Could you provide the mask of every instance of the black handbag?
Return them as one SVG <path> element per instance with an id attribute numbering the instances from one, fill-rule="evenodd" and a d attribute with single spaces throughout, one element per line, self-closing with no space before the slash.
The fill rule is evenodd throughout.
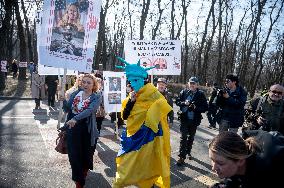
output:
<path id="1" fill-rule="evenodd" d="M 56 140 L 56 145 L 55 150 L 60 153 L 63 154 L 67 154 L 67 143 L 66 130 L 62 130 L 58 129 L 58 136 Z"/>

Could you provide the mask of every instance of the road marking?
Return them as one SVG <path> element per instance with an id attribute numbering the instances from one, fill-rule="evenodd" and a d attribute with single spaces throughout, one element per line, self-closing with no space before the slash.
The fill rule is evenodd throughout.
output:
<path id="1" fill-rule="evenodd" d="M 198 176 L 193 179 L 207 186 L 211 186 L 216 183 L 218 183 L 218 181 L 211 178 L 207 176 L 204 175 Z"/>

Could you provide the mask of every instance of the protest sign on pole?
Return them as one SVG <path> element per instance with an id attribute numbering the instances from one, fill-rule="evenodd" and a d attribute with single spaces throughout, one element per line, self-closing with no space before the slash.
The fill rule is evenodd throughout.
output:
<path id="1" fill-rule="evenodd" d="M 1 64 L 1 72 L 7 72 L 7 61 L 3 61 L 2 59 Z"/>
<path id="2" fill-rule="evenodd" d="M 21 67 L 27 67 L 27 62 L 19 62 L 18 66 Z"/>
<path id="3" fill-rule="evenodd" d="M 107 113 L 120 111 L 122 101 L 126 98 L 126 77 L 124 72 L 117 72 L 107 71 L 103 71 L 104 91 L 103 89 L 104 104 L 105 110 Z"/>
<path id="4" fill-rule="evenodd" d="M 39 59 L 41 64 L 58 68 L 64 68 L 89 73 L 91 72 L 94 52 L 98 29 L 99 23 L 99 18 L 101 7 L 101 0 L 80 0 L 66 1 L 44 0 L 42 23 L 39 44 Z"/>
<path id="5" fill-rule="evenodd" d="M 40 58 L 38 58 L 38 64 L 37 62 L 38 68 L 38 74 L 41 75 L 63 75 L 64 73 L 64 68 L 59 68 L 51 67 L 53 66 L 42 65 L 40 61 Z M 37 36 L 37 41 L 41 40 L 40 39 L 41 32 L 42 20 L 42 11 L 37 10 L 35 13 L 36 30 Z M 78 71 L 72 70 L 67 69 L 66 75 L 78 75 Z M 37 51 L 39 51 L 39 43 L 37 43 Z M 59 72 L 58 73 L 58 68 L 59 70 Z M 39 53 L 38 55 L 40 55 Z"/>
<path id="6" fill-rule="evenodd" d="M 129 40 L 125 42 L 124 46 L 125 52 L 125 60 L 132 64 L 137 63 L 140 59 L 140 64 L 145 67 L 156 66 L 156 68 L 149 71 L 149 75 L 181 75 L 181 41 L 177 40 Z"/>

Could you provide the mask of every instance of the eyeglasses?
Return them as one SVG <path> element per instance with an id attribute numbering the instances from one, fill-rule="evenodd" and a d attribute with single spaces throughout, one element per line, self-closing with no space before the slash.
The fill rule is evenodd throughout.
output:
<path id="1" fill-rule="evenodd" d="M 274 94 L 282 95 L 282 92 L 281 91 L 271 90 L 269 91 L 272 92 Z"/>
<path id="2" fill-rule="evenodd" d="M 226 78 L 225 83 L 230 83 L 232 81 L 228 79 L 227 80 Z"/>

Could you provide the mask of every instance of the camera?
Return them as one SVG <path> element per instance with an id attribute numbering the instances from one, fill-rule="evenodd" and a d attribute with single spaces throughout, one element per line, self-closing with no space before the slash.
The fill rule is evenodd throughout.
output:
<path id="1" fill-rule="evenodd" d="M 189 111 L 193 111 L 193 110 L 195 107 L 195 102 L 193 101 L 185 100 L 187 101 L 183 102 L 183 105 L 187 106 L 188 110 Z"/>
<path id="2" fill-rule="evenodd" d="M 257 110 L 256 110 L 254 114 L 253 110 L 249 109 L 245 109 L 245 118 L 250 125 L 250 126 L 245 129 L 254 130 L 259 130 L 270 131 L 270 127 L 267 121 L 264 116 L 262 109 L 261 108 Z M 257 120 L 260 116 L 261 117 L 264 119 L 262 124 L 260 126 L 257 121 Z"/>
<path id="3" fill-rule="evenodd" d="M 217 91 L 217 96 L 223 96 L 223 94 L 227 93 L 227 88 L 218 88 Z"/>
<path id="4" fill-rule="evenodd" d="M 178 120 L 181 120 L 182 111 L 180 110 L 177 111 Z"/>
<path id="5" fill-rule="evenodd" d="M 193 111 L 195 107 L 195 105 L 194 101 L 191 101 L 189 104 L 188 109 L 189 111 Z"/>

